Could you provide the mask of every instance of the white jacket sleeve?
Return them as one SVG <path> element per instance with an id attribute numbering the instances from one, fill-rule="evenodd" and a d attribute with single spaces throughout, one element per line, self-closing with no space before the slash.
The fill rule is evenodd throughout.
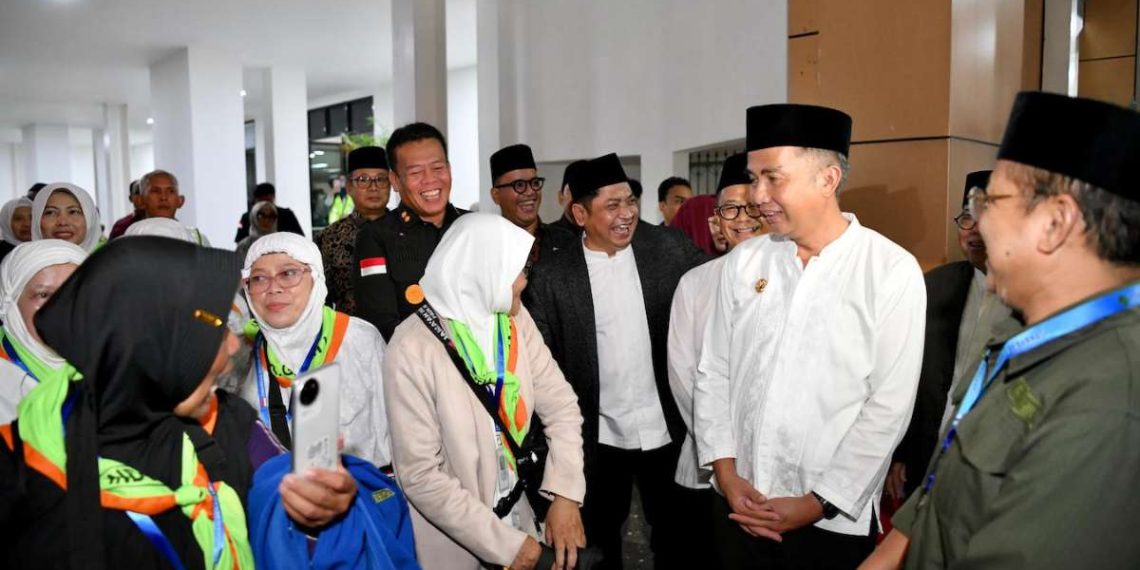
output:
<path id="1" fill-rule="evenodd" d="M 730 253 L 723 266 L 716 291 L 716 298 L 705 331 L 704 342 L 701 349 L 694 388 L 694 435 L 697 446 L 699 464 L 703 467 L 708 467 L 717 459 L 737 457 L 737 452 L 732 423 L 730 368 L 730 359 L 734 305 L 732 286 L 734 282 L 733 276 L 739 256 Z"/>

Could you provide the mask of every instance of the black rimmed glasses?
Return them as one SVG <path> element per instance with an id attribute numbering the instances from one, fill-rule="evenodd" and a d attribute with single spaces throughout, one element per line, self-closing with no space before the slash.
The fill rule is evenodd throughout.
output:
<path id="1" fill-rule="evenodd" d="M 976 221 L 967 209 L 962 212 L 953 219 L 957 227 L 962 230 L 967 231 L 972 230 L 976 227 L 977 223 Z"/>
<path id="2" fill-rule="evenodd" d="M 388 176 L 382 176 L 370 177 L 361 175 L 351 178 L 352 182 L 359 188 L 366 188 L 370 186 L 374 186 L 380 188 L 386 188 L 390 186 L 390 181 Z"/>
<path id="3" fill-rule="evenodd" d="M 520 195 L 526 193 L 528 189 L 534 190 L 536 192 L 540 192 L 544 186 L 545 178 L 541 177 L 538 177 L 525 180 L 520 179 L 509 183 L 493 186 L 496 188 L 510 188 L 516 193 Z"/>
<path id="4" fill-rule="evenodd" d="M 718 216 L 722 219 L 729 221 L 737 219 L 742 211 L 752 218 L 758 220 L 762 218 L 762 213 L 759 204 L 751 204 L 741 205 L 731 204 L 717 207 L 715 210 Z"/>
<path id="5" fill-rule="evenodd" d="M 967 207 L 964 214 L 969 216 L 974 224 L 986 210 L 991 202 L 995 202 L 1001 199 L 1014 197 L 1016 194 L 994 195 L 989 195 L 984 188 L 975 187 L 970 189 L 967 195 Z"/>

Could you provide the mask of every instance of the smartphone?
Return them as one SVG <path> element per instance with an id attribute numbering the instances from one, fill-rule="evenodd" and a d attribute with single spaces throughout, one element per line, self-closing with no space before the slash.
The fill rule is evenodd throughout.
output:
<path id="1" fill-rule="evenodd" d="M 293 449 L 293 472 L 300 474 L 314 468 L 335 470 L 338 464 L 339 396 L 342 374 L 341 366 L 335 362 L 303 374 L 295 380 L 291 400 Z"/>

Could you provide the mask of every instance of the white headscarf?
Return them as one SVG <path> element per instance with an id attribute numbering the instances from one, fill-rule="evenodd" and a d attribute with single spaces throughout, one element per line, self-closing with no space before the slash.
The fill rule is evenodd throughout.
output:
<path id="1" fill-rule="evenodd" d="M 124 236 L 160 236 L 191 243 L 198 245 L 197 237 L 192 229 L 185 226 L 176 220 L 168 218 L 147 218 L 134 223 L 125 231 Z"/>
<path id="2" fill-rule="evenodd" d="M 79 247 L 69 242 L 56 239 L 46 239 L 24 243 L 18 246 L 0 263 L 0 313 L 3 317 L 4 329 L 39 360 L 51 368 L 58 368 L 64 364 L 64 360 L 48 347 L 33 338 L 27 329 L 17 304 L 19 298 L 29 281 L 40 271 L 47 267 L 69 263 L 79 265 L 86 259 L 87 253 Z"/>
<path id="3" fill-rule="evenodd" d="M 491 355 L 495 313 L 508 313 L 512 304 L 512 285 L 524 267 L 534 240 L 533 236 L 500 216 L 486 213 L 471 213 L 462 216 L 454 222 L 442 239 L 429 260 L 420 283 L 426 299 L 441 317 L 465 323 L 485 355 Z"/>
<path id="4" fill-rule="evenodd" d="M 242 276 L 247 279 L 250 275 L 253 264 L 264 255 L 282 253 L 307 266 L 311 271 L 313 286 L 307 305 L 296 322 L 291 326 L 280 328 L 271 327 L 259 314 L 253 302 L 249 303 L 250 309 L 274 353 L 285 365 L 296 371 L 300 368 L 323 322 L 323 304 L 327 294 L 321 253 L 315 243 L 299 235 L 286 232 L 279 232 L 257 239 L 247 253 Z"/>
<path id="5" fill-rule="evenodd" d="M 22 207 L 32 208 L 33 204 L 31 200 L 25 197 L 20 197 L 4 204 L 0 211 L 0 237 L 6 242 L 14 246 L 24 242 L 16 236 L 12 224 L 12 219 L 16 210 Z"/>
<path id="6" fill-rule="evenodd" d="M 54 183 L 48 185 L 39 191 L 33 203 L 32 241 L 46 239 L 41 230 L 41 223 L 44 211 L 51 195 L 58 191 L 67 191 L 75 197 L 83 211 L 86 221 L 86 235 L 80 247 L 88 253 L 92 252 L 98 245 L 101 235 L 101 225 L 96 207 L 92 198 L 87 191 L 77 186 L 66 183 Z"/>
<path id="7" fill-rule="evenodd" d="M 252 206 L 249 216 L 250 226 L 249 235 L 255 239 L 267 235 L 278 232 L 278 222 L 275 220 L 271 231 L 267 232 L 262 231 L 258 225 L 257 220 L 257 216 L 260 211 L 267 207 L 278 213 L 276 207 L 271 203 L 267 201 L 259 201 Z"/>

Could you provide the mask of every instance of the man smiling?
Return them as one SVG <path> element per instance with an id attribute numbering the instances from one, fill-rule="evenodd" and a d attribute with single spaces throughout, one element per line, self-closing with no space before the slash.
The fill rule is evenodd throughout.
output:
<path id="1" fill-rule="evenodd" d="M 425 123 L 412 123 L 394 131 L 387 144 L 387 158 L 391 167 L 391 184 L 400 196 L 400 205 L 389 214 L 362 227 L 357 238 L 355 284 L 357 314 L 378 328 L 386 340 L 390 338 L 396 326 L 422 302 L 423 296 L 418 283 L 436 246 L 453 221 L 466 212 L 450 205 L 451 173 L 445 138 L 438 129 Z"/>
<path id="2" fill-rule="evenodd" d="M 545 178 L 539 177 L 536 163 L 531 148 L 523 143 L 504 147 L 490 156 L 490 163 L 492 179 L 491 198 L 500 208 L 502 216 L 535 237 L 525 268 L 528 273 L 543 255 L 551 254 L 570 246 L 574 241 L 574 235 L 560 228 L 554 228 L 542 222 L 539 215 Z"/>
<path id="3" fill-rule="evenodd" d="M 584 228 L 582 240 L 559 254 L 542 258 L 523 297 L 556 361 L 577 394 L 583 417 L 583 434 L 587 488 L 583 516 L 588 543 L 603 549 L 606 568 L 621 568 L 621 528 L 629 512 L 633 484 L 637 485 L 651 530 L 651 546 L 660 568 L 676 561 L 688 545 L 683 530 L 689 519 L 686 508 L 674 501 L 680 489 L 672 480 L 685 427 L 670 391 L 666 367 L 666 342 L 671 298 L 681 276 L 705 257 L 679 230 L 639 223 L 639 207 L 617 155 L 611 154 L 586 162 L 572 187 L 574 200 L 571 210 L 577 225 Z"/>

